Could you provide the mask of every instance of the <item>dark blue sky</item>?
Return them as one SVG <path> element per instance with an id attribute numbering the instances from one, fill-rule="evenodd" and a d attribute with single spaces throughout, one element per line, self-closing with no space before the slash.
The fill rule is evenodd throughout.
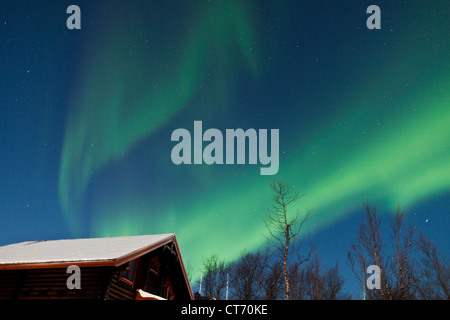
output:
<path id="1" fill-rule="evenodd" d="M 176 128 L 185 128 L 192 133 L 194 120 L 203 121 L 204 128 L 280 129 L 279 171 L 275 177 L 288 180 L 306 195 L 296 206 L 313 210 L 314 215 L 307 230 L 317 242 L 318 252 L 328 266 L 338 259 L 347 280 L 355 285 L 346 265 L 345 254 L 354 238 L 362 218 L 362 203 L 367 199 L 377 206 L 385 221 L 398 203 L 406 208 L 408 219 L 448 253 L 450 131 L 450 77 L 448 4 L 443 1 L 271 1 L 176 1 L 57 1 L 2 1 L 0 12 L 0 244 L 29 240 L 111 236 L 173 232 L 177 233 L 184 257 L 199 272 L 202 257 L 214 252 L 233 260 L 243 249 L 256 250 L 264 245 L 264 226 L 261 219 L 270 207 L 269 183 L 274 177 L 259 175 L 259 165 L 173 165 L 170 155 L 175 143 L 169 139 Z M 366 7 L 375 3 L 381 7 L 381 30 L 368 30 Z M 66 9 L 71 3 L 81 7 L 81 30 L 68 30 Z"/>

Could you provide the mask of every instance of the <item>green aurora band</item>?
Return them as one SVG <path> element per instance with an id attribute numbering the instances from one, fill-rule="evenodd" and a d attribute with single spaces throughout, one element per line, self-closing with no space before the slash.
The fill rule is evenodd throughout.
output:
<path id="1" fill-rule="evenodd" d="M 165 53 L 156 57 L 132 52 L 136 42 L 141 44 L 147 41 L 140 30 L 144 27 L 135 21 L 145 21 L 146 15 L 141 12 L 140 19 L 133 14 L 133 29 L 125 28 L 119 23 L 112 23 L 107 21 L 120 21 L 117 10 L 105 13 L 103 26 L 105 30 L 98 32 L 99 36 L 92 41 L 92 54 L 88 56 L 80 87 L 75 90 L 64 141 L 60 171 L 59 194 L 63 211 L 76 233 L 80 230 L 78 217 L 91 175 L 101 170 L 112 161 L 122 156 L 140 141 L 165 124 L 187 104 L 203 82 L 212 81 L 207 78 L 207 64 L 220 61 L 217 67 L 224 71 L 219 79 L 214 79 L 225 96 L 226 82 L 236 76 L 236 55 L 232 51 L 237 45 L 252 72 L 256 72 L 256 61 L 250 46 L 251 31 L 247 18 L 237 2 L 230 1 L 212 5 L 207 12 L 198 12 L 200 22 L 193 28 L 194 32 L 188 35 L 187 54 L 181 61 L 166 62 L 170 59 L 177 60 Z M 158 68 L 158 64 L 173 66 L 172 70 L 163 69 L 152 77 L 155 81 L 155 85 L 149 85 L 147 73 L 154 73 Z M 150 59 L 155 62 L 144 71 L 142 62 Z M 221 14 L 223 10 L 236 13 L 228 20 Z M 129 39 L 129 34 L 134 35 L 134 39 Z"/>
<path id="2" fill-rule="evenodd" d="M 433 48 L 416 39 L 426 38 L 427 29 L 402 42 L 408 44 L 369 70 L 371 81 L 367 81 L 367 70 L 361 71 L 353 96 L 341 99 L 333 109 L 338 111 L 322 119 L 319 127 L 306 133 L 293 126 L 280 127 L 280 136 L 291 137 L 279 149 L 287 152 L 280 160 L 279 178 L 287 178 L 305 195 L 292 210 L 312 209 L 314 213 L 308 231 L 319 230 L 359 208 L 365 199 L 384 204 L 389 211 L 398 204 L 408 207 L 428 198 L 448 191 L 450 186 L 450 81 L 447 70 L 434 64 L 434 58 L 449 66 L 449 56 L 430 52 Z M 98 41 L 85 67 L 80 87 L 73 93 L 80 98 L 74 104 L 68 120 L 61 163 L 59 193 L 63 211 L 75 234 L 81 230 L 81 213 L 91 175 L 100 172 L 119 159 L 170 122 L 194 99 L 200 87 L 214 83 L 214 96 L 219 101 L 228 101 L 234 89 L 230 84 L 239 77 L 238 65 L 243 61 L 250 73 L 257 77 L 264 72 L 255 49 L 252 19 L 237 2 L 230 1 L 225 4 L 210 6 L 208 13 L 198 11 L 194 32 L 187 36 L 187 55 L 157 56 L 147 70 L 152 70 L 150 76 L 141 70 L 145 55 L 130 57 L 122 42 L 116 42 L 102 34 L 104 41 Z M 93 199 L 90 218 L 90 232 L 92 236 L 111 236 L 175 232 L 179 238 L 184 258 L 196 268 L 202 258 L 216 251 L 229 260 L 237 257 L 244 249 L 253 250 L 264 244 L 264 226 L 260 220 L 270 206 L 269 183 L 273 177 L 260 177 L 254 166 L 239 167 L 239 174 L 223 176 L 218 184 L 214 178 L 220 168 L 204 165 L 199 168 L 180 168 L 193 174 L 203 170 L 204 175 L 195 178 L 202 190 L 184 201 L 177 200 L 177 195 L 171 195 L 164 204 L 155 204 L 150 193 L 137 193 L 124 187 L 119 199 Z M 208 76 L 209 60 L 218 61 L 214 67 L 226 71 L 212 80 Z M 173 59 L 170 70 L 159 70 L 157 61 Z M 283 107 L 291 110 L 298 107 L 301 96 L 290 99 L 292 105 Z M 221 13 L 225 9 L 233 12 L 232 19 L 226 20 Z M 132 47 L 133 40 L 142 44 L 145 38 L 123 40 Z M 126 39 L 124 31 L 117 30 L 116 37 Z M 140 28 L 136 27 L 135 32 L 126 31 L 138 37 Z M 421 66 L 415 66 L 416 61 L 425 61 Z"/>

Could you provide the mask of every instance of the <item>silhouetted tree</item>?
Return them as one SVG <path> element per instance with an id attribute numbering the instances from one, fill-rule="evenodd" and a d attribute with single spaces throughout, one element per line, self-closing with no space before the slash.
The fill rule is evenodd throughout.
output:
<path id="1" fill-rule="evenodd" d="M 293 186 L 285 181 L 274 179 L 270 185 L 273 192 L 273 203 L 271 212 L 265 217 L 264 222 L 269 234 L 268 240 L 269 246 L 279 253 L 282 259 L 283 269 L 283 277 L 285 284 L 285 296 L 286 300 L 290 300 L 290 283 L 288 273 L 289 263 L 296 263 L 298 266 L 309 260 L 312 250 L 311 246 L 309 252 L 305 257 L 301 257 L 297 249 L 300 248 L 295 244 L 300 237 L 302 228 L 304 224 L 310 216 L 312 212 L 308 211 L 302 215 L 297 211 L 294 215 L 287 211 L 291 204 L 301 198 L 298 192 L 294 191 Z M 294 262 L 289 259 L 292 254 L 297 254 L 297 258 Z"/>
<path id="2" fill-rule="evenodd" d="M 381 286 L 379 290 L 366 290 L 367 298 L 391 300 L 396 299 L 449 299 L 450 273 L 447 259 L 443 253 L 439 253 L 436 246 L 422 235 L 417 239 L 416 230 L 412 225 L 406 223 L 404 211 L 399 205 L 390 219 L 390 228 L 391 252 L 388 253 L 381 235 L 381 220 L 375 207 L 370 205 L 367 201 L 364 203 L 365 219 L 359 228 L 357 237 L 347 254 L 348 260 L 354 274 L 364 287 L 366 286 L 366 270 L 369 265 L 376 265 L 381 268 L 380 281 Z"/>
<path id="3" fill-rule="evenodd" d="M 233 297 L 240 300 L 249 300 L 262 299 L 262 292 L 265 270 L 268 266 L 268 256 L 263 254 L 260 251 L 255 253 L 247 253 L 242 256 L 235 262 L 231 271 L 230 281 L 233 293 Z"/>
<path id="4" fill-rule="evenodd" d="M 391 256 L 391 260 L 390 269 L 387 271 L 391 277 L 390 281 L 392 282 L 391 289 L 391 299 L 414 299 L 415 295 L 413 289 L 415 282 L 414 275 L 416 271 L 415 268 L 415 260 L 413 254 L 415 247 L 415 230 L 410 224 L 406 226 L 405 219 L 405 213 L 398 205 L 395 214 L 390 219 L 390 223 L 392 247 L 393 252 Z"/>
<path id="5" fill-rule="evenodd" d="M 351 246 L 351 250 L 347 252 L 348 261 L 355 276 L 361 283 L 364 287 L 366 284 L 366 271 L 368 266 L 375 265 L 381 269 L 381 288 L 378 290 L 369 290 L 368 295 L 369 299 L 390 299 L 391 295 L 391 290 L 388 282 L 386 276 L 387 265 L 386 258 L 384 251 L 384 244 L 381 232 L 381 220 L 377 213 L 377 209 L 367 201 L 364 202 L 365 218 L 358 230 L 356 241 Z"/>
<path id="6" fill-rule="evenodd" d="M 223 260 L 220 259 L 217 255 L 213 254 L 213 255 L 203 261 L 203 276 L 204 296 L 212 297 L 219 300 L 225 298 L 225 292 L 227 284 L 227 274 L 231 271 L 232 265 L 227 263 Z"/>
<path id="7" fill-rule="evenodd" d="M 344 291 L 344 281 L 342 277 L 339 272 L 338 262 L 336 261 L 335 267 L 330 267 L 325 273 L 323 277 L 324 285 L 324 291 L 323 296 L 325 300 L 346 300 L 351 299 L 350 295 Z"/>
<path id="8" fill-rule="evenodd" d="M 450 299 L 450 269 L 448 260 L 444 253 L 438 251 L 437 246 L 421 234 L 418 243 L 418 247 L 421 254 L 419 261 L 418 275 L 416 279 L 416 288 L 421 299 Z"/>
<path id="9" fill-rule="evenodd" d="M 305 267 L 300 270 L 298 269 L 291 268 L 292 277 L 297 277 L 300 279 L 296 283 L 297 285 L 293 287 L 292 294 L 292 299 L 305 300 L 327 300 L 350 299 L 350 296 L 344 292 L 343 286 L 344 282 L 339 272 L 339 268 L 337 262 L 336 262 L 335 266 L 324 270 L 321 265 L 320 260 L 317 254 L 315 254 Z"/>
<path id="10" fill-rule="evenodd" d="M 275 256 L 268 259 L 266 266 L 264 270 L 262 286 L 262 299 L 267 300 L 277 300 L 283 296 L 283 292 L 285 292 L 283 276 L 283 264 L 279 260 L 279 258 Z"/>

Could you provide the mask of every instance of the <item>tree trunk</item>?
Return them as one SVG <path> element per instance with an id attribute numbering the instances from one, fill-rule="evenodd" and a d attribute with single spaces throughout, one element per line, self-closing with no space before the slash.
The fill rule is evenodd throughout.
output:
<path id="1" fill-rule="evenodd" d="M 284 256 L 283 267 L 284 277 L 286 288 L 286 300 L 290 300 L 289 291 L 289 282 L 287 272 L 287 258 L 289 246 L 289 242 L 287 242 L 285 249 Z"/>

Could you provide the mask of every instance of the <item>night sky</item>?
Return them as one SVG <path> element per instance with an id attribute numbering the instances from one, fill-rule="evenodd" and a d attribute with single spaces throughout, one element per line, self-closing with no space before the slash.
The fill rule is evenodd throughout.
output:
<path id="1" fill-rule="evenodd" d="M 323 262 L 333 264 L 337 258 L 348 283 L 353 281 L 346 267 L 345 255 L 363 218 L 363 203 L 367 198 L 387 218 L 398 204 L 405 208 L 409 220 L 444 251 L 449 252 L 450 172 L 450 7 L 447 1 L 204 1 L 1 1 L 0 12 L 0 245 L 27 240 L 117 236 L 175 232 L 184 258 L 199 277 L 202 258 L 214 253 L 230 261 L 244 250 L 253 251 L 265 245 L 263 217 L 272 205 L 269 184 L 274 177 L 289 180 L 304 196 L 291 210 L 312 210 L 313 215 L 304 229 L 315 242 Z M 171 160 L 171 133 L 179 127 L 193 132 L 195 120 L 202 121 L 203 129 L 279 129 L 279 169 L 277 175 L 260 175 L 260 164 L 175 165 Z M 74 4 L 81 8 L 81 30 L 66 28 L 67 6 Z M 366 8 L 373 3 L 381 8 L 381 29 L 368 30 Z"/>

